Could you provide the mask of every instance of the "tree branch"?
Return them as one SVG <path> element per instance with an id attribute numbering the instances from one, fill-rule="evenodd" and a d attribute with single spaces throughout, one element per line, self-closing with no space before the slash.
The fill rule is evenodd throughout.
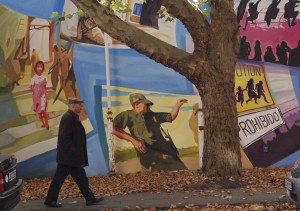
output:
<path id="1" fill-rule="evenodd" d="M 184 25 L 191 35 L 193 39 L 195 49 L 194 50 L 194 54 L 197 54 L 204 58 L 206 57 L 207 53 L 206 51 L 207 47 L 208 34 L 209 24 L 205 18 L 200 11 L 196 9 L 186 0 L 160 0 L 162 4 L 167 10 L 168 13 L 171 14 L 181 21 Z"/>
<path id="2" fill-rule="evenodd" d="M 112 37 L 126 44 L 131 48 L 145 55 L 155 61 L 164 65 L 164 66 L 172 68 L 181 74 L 187 77 L 186 73 L 191 70 L 185 65 L 181 62 L 177 62 L 179 61 L 189 59 L 192 55 L 184 51 L 165 42 L 160 40 L 153 36 L 123 21 L 107 8 L 98 3 L 97 0 L 71 0 L 77 7 L 81 9 L 98 24 L 99 28 L 101 29 Z"/>

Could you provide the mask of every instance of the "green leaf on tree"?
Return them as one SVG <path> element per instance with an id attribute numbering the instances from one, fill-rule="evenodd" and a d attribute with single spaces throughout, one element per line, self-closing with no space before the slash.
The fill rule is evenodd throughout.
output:
<path id="1" fill-rule="evenodd" d="M 51 19 L 56 18 L 60 17 L 59 16 L 58 12 L 52 12 L 51 16 L 50 17 Z"/>
<path id="2" fill-rule="evenodd" d="M 83 10 L 79 9 L 78 8 L 77 14 L 79 17 L 83 17 L 85 14 Z"/>
<path id="3" fill-rule="evenodd" d="M 209 11 L 207 9 L 203 9 L 202 12 L 203 16 L 207 19 L 208 19 Z"/>

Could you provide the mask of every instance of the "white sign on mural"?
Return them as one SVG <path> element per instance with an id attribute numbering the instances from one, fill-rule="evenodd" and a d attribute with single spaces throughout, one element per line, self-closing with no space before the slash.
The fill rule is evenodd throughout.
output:
<path id="1" fill-rule="evenodd" d="M 280 112 L 278 108 L 271 108 L 273 109 L 268 109 L 266 110 L 248 114 L 244 115 L 238 117 L 239 132 L 240 142 L 241 146 L 244 148 L 248 146 L 261 137 L 267 133 L 277 128 L 283 124 L 284 124 L 284 121 Z"/>

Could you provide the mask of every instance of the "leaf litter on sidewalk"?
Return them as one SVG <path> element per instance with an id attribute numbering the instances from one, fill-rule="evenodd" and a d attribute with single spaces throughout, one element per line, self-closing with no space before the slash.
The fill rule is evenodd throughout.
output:
<path id="1" fill-rule="evenodd" d="M 223 178 L 217 177 L 213 178 L 209 178 L 202 175 L 197 171 L 160 172 L 146 173 L 141 172 L 128 174 L 118 174 L 110 176 L 93 176 L 89 177 L 89 184 L 95 195 L 102 196 L 124 195 L 126 194 L 150 191 L 156 192 L 161 191 L 169 192 L 186 190 L 200 193 L 200 197 L 209 194 L 213 194 L 214 189 L 221 189 L 240 188 L 252 190 L 259 188 L 267 189 L 268 188 L 284 188 L 284 179 L 291 168 L 289 167 L 275 167 L 273 168 L 255 168 L 243 170 L 243 175 L 239 177 L 231 177 Z M 245 204 L 241 205 L 213 205 L 209 204 L 205 207 L 189 206 L 177 208 L 171 205 L 170 210 L 245 210 L 286 210 L 295 209 L 295 205 L 291 203 L 277 203 L 249 204 Z M 24 180 L 21 195 L 22 201 L 38 199 L 44 199 L 52 178 L 34 178 L 32 179 Z M 61 190 L 59 195 L 61 199 L 68 198 L 74 198 L 83 197 L 72 178 L 68 177 L 65 182 Z M 140 207 L 132 210 L 142 210 Z M 231 200 L 229 195 L 226 200 Z"/>

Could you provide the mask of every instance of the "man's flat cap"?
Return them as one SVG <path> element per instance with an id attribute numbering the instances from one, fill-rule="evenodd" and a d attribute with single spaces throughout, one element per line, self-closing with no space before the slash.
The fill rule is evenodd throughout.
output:
<path id="1" fill-rule="evenodd" d="M 85 102 L 81 99 L 72 97 L 69 97 L 68 100 L 68 104 L 81 103 Z"/>

